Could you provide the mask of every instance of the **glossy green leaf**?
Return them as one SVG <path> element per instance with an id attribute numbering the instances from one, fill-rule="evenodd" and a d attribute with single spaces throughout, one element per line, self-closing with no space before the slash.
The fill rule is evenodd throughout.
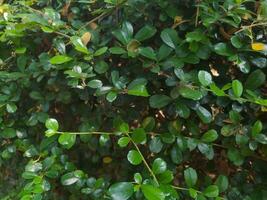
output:
<path id="1" fill-rule="evenodd" d="M 200 72 L 199 70 L 198 77 L 198 78 L 200 82 L 203 86 L 207 86 L 211 84 L 212 82 L 212 77 L 210 73 L 206 71 L 201 70 Z"/>
<path id="2" fill-rule="evenodd" d="M 142 192 L 147 200 L 164 200 L 165 198 L 165 196 L 163 192 L 158 188 L 154 186 L 150 185 L 142 185 L 141 188 Z"/>
<path id="3" fill-rule="evenodd" d="M 211 198 L 213 197 L 217 197 L 219 195 L 219 191 L 218 186 L 215 185 L 211 185 L 207 187 L 203 192 L 204 195 Z"/>
<path id="4" fill-rule="evenodd" d="M 132 183 L 126 182 L 119 182 L 114 184 L 109 188 L 109 192 L 113 200 L 126 200 L 130 198 L 133 194 L 134 192 L 134 188 Z"/>
<path id="5" fill-rule="evenodd" d="M 146 133 L 143 128 L 138 128 L 134 130 L 131 136 L 134 142 L 138 144 L 143 143 L 147 142 L 146 141 Z"/>
<path id="6" fill-rule="evenodd" d="M 162 159 L 160 158 L 158 158 L 154 160 L 152 166 L 152 171 L 156 174 L 161 174 L 166 171 L 167 167 L 167 163 Z"/>
<path id="7" fill-rule="evenodd" d="M 66 63 L 71 61 L 72 59 L 73 58 L 66 56 L 62 55 L 58 55 L 56 56 L 55 56 L 50 59 L 50 63 L 53 64 L 57 65 L 60 64 Z"/>
<path id="8" fill-rule="evenodd" d="M 75 144 L 76 140 L 76 135 L 68 133 L 63 133 L 63 134 L 59 136 L 58 141 L 64 148 L 69 149 Z"/>
<path id="9" fill-rule="evenodd" d="M 195 90 L 189 87 L 181 87 L 180 89 L 179 87 L 179 92 L 182 97 L 189 99 L 195 100 L 199 100 L 203 97 L 201 92 L 199 90 Z"/>
<path id="10" fill-rule="evenodd" d="M 240 97 L 242 95 L 243 91 L 243 87 L 242 83 L 238 80 L 234 80 L 232 83 L 232 86 L 233 92 L 236 97 Z"/>
<path id="11" fill-rule="evenodd" d="M 129 162 L 133 165 L 138 165 L 142 163 L 142 157 L 138 151 L 134 150 L 130 150 L 127 155 L 127 158 Z"/>
<path id="12" fill-rule="evenodd" d="M 57 131 L 59 129 L 59 125 L 56 119 L 52 118 L 50 118 L 46 120 L 45 125 L 47 129 L 52 129 L 50 130 Z"/>
<path id="13" fill-rule="evenodd" d="M 209 142 L 214 142 L 218 137 L 217 131 L 213 129 L 210 130 L 206 132 L 202 135 L 201 140 L 204 142 L 211 143 Z"/>
<path id="14" fill-rule="evenodd" d="M 135 36 L 135 39 L 141 42 L 142 41 L 146 40 L 152 37 L 156 34 L 156 28 L 152 26 L 148 25 L 146 25 L 138 31 Z"/>

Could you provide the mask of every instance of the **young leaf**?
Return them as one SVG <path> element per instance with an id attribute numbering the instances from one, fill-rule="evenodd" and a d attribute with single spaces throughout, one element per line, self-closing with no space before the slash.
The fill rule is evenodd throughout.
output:
<path id="1" fill-rule="evenodd" d="M 52 64 L 59 65 L 57 64 L 62 64 L 68 62 L 72 60 L 72 58 L 67 56 L 62 55 L 58 55 L 56 56 L 55 56 L 50 59 L 50 63 Z"/>
<path id="2" fill-rule="evenodd" d="M 50 118 L 46 120 L 45 125 L 47 129 L 52 129 L 50 130 L 57 131 L 59 129 L 59 125 L 56 119 Z"/>
<path id="3" fill-rule="evenodd" d="M 219 195 L 219 191 L 218 186 L 214 185 L 211 185 L 207 187 L 203 192 L 203 194 L 207 197 L 211 198 L 213 197 L 217 197 Z"/>
<path id="4" fill-rule="evenodd" d="M 67 133 L 65 133 L 61 135 L 60 136 L 58 139 L 58 141 L 64 148 L 69 149 L 75 144 L 76 139 L 76 135 L 71 134 Z"/>
<path id="5" fill-rule="evenodd" d="M 236 97 L 240 97 L 242 95 L 243 91 L 243 87 L 242 83 L 238 80 L 234 80 L 232 83 L 232 86 L 233 92 Z"/>

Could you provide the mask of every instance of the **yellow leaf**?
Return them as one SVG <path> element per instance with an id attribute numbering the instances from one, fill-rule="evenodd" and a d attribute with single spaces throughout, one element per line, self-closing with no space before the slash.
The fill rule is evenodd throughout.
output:
<path id="1" fill-rule="evenodd" d="M 107 156 L 108 157 L 104 157 L 103 159 L 103 163 L 108 164 L 112 162 L 112 158 Z"/>
<path id="2" fill-rule="evenodd" d="M 175 16 L 174 20 L 174 24 L 178 24 L 182 21 L 182 17 L 180 16 Z"/>
<path id="3" fill-rule="evenodd" d="M 81 39 L 84 45 L 86 46 L 89 42 L 91 39 L 91 33 L 90 32 L 86 32 L 82 35 Z"/>
<path id="4" fill-rule="evenodd" d="M 253 43 L 252 42 L 251 47 L 254 51 L 259 51 L 266 50 L 267 48 L 266 47 L 267 45 L 262 43 Z"/>
<path id="5" fill-rule="evenodd" d="M 93 30 L 97 29 L 98 25 L 94 22 L 93 22 L 89 24 L 90 28 Z"/>

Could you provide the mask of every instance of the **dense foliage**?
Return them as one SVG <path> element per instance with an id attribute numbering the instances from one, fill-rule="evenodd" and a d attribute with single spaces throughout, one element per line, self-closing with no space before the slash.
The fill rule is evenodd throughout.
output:
<path id="1" fill-rule="evenodd" d="M 267 70 L 267 1 L 241 0 L 62 0 L 0 0 L 0 200 L 20 200 L 83 199 L 102 200 L 106 199 L 121 200 L 134 199 L 161 200 L 190 199 L 203 200 L 207 199 L 252 200 L 267 199 L 267 98 L 266 74 Z"/>

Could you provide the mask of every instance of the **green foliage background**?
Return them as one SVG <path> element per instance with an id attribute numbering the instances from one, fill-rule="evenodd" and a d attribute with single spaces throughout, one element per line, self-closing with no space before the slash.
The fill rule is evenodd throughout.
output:
<path id="1" fill-rule="evenodd" d="M 267 125 L 267 87 L 266 83 L 267 49 L 267 1 L 241 0 L 40 0 L 0 0 L 0 200 L 99 199 L 123 200 L 132 199 L 163 200 L 190 199 L 203 200 L 207 199 L 252 200 L 267 199 Z"/>

